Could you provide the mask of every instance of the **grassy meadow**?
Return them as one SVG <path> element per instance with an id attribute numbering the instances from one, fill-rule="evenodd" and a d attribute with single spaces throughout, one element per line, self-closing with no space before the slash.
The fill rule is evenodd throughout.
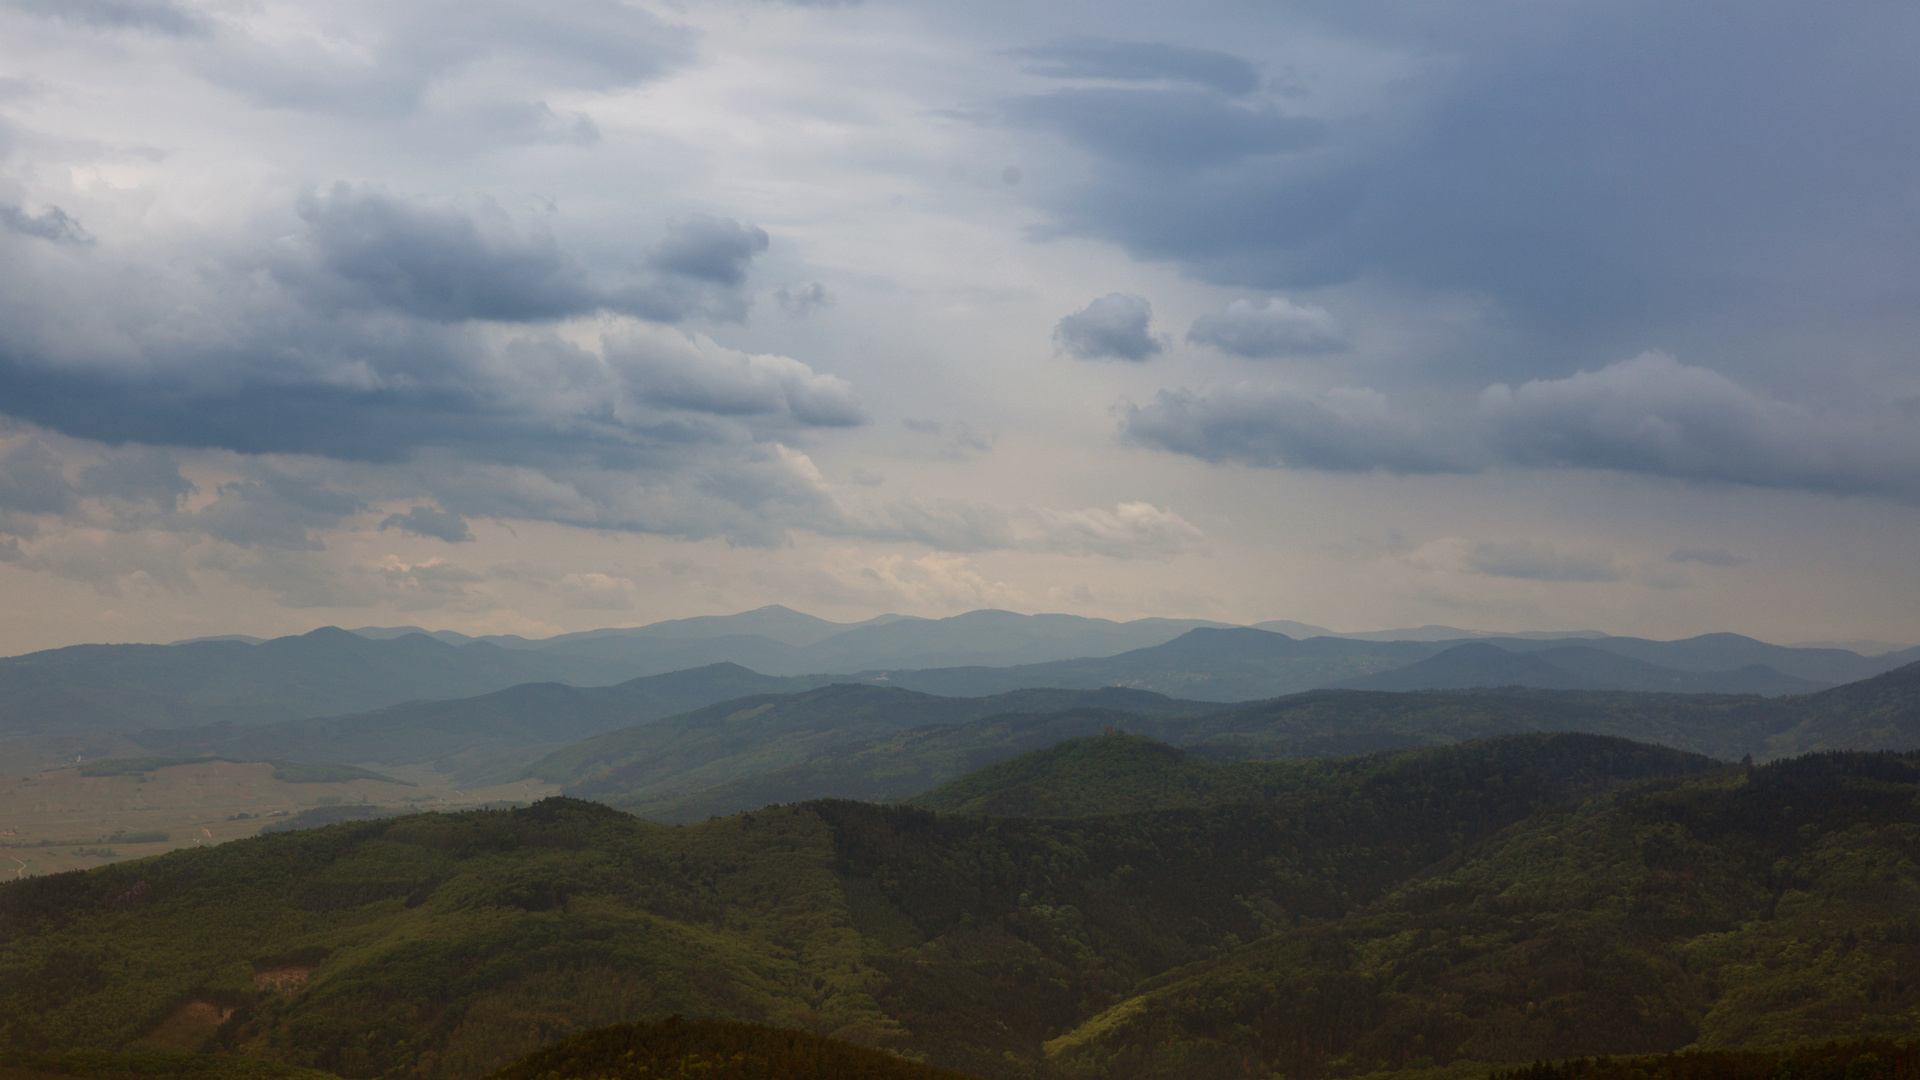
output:
<path id="1" fill-rule="evenodd" d="M 533 801 L 555 792 L 558 787 L 530 779 L 471 790 L 456 789 L 443 777 L 425 768 L 378 776 L 351 769 L 302 769 L 270 763 L 208 760 L 142 769 L 136 761 L 113 775 L 87 775 L 103 771 L 101 762 L 34 773 L 0 773 L 0 880 L 67 871 L 258 835 L 262 828 L 320 808 L 366 806 L 394 810 L 447 810 Z"/>

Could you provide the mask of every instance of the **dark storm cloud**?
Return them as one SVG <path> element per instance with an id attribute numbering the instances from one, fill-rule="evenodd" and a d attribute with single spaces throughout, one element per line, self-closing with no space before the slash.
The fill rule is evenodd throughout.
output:
<path id="1" fill-rule="evenodd" d="M 597 274 L 548 236 L 524 232 L 496 208 L 433 204 L 399 198 L 377 188 L 338 186 L 300 202 L 306 232 L 173 279 L 154 267 L 116 264 L 117 249 L 86 248 L 82 259 L 55 260 L 33 240 L 0 238 L 0 411 L 78 437 L 106 442 L 227 449 L 249 454 L 305 453 L 352 461 L 395 462 L 430 447 L 450 448 L 474 459 L 552 464 L 591 458 L 611 468 L 668 468 L 698 447 L 734 447 L 789 437 L 808 428 L 859 425 L 865 417 L 848 384 L 780 356 L 745 356 L 681 334 L 621 333 L 593 352 L 538 324 L 607 310 L 667 322 L 701 312 L 723 318 L 744 310 L 746 263 L 765 241 L 761 231 L 716 217 L 670 235 L 677 270 Z M 113 283 L 131 272 L 149 288 L 128 294 Z M 102 341 L 116 350 L 103 356 L 87 350 Z M 504 338 L 486 323 L 512 327 Z"/>
<path id="2" fill-rule="evenodd" d="M 1347 390 L 1316 396 L 1278 387 L 1243 384 L 1199 390 L 1161 391 L 1145 406 L 1127 405 L 1122 411 L 1122 435 L 1128 441 L 1220 463 L 1229 462 L 1262 467 L 1283 466 L 1333 472 L 1385 471 L 1414 474 L 1467 471 L 1473 468 L 1459 454 L 1446 452 L 1438 440 L 1391 412 L 1385 398 L 1373 391 Z"/>
<path id="3" fill-rule="evenodd" d="M 203 17 L 167 0 L 11 0 L 11 6 L 38 16 L 99 28 L 149 30 L 172 35 L 196 34 L 208 28 Z"/>
<path id="4" fill-rule="evenodd" d="M 1272 298 L 1261 307 L 1244 300 L 1232 301 L 1223 312 L 1197 317 L 1187 335 L 1188 342 L 1213 346 L 1228 353 L 1252 359 L 1323 354 L 1344 348 L 1344 336 L 1338 323 L 1326 310 L 1315 307 L 1295 305 L 1282 298 Z"/>
<path id="5" fill-rule="evenodd" d="M 1920 433 L 1903 412 L 1863 405 L 1850 412 L 1819 412 L 1757 394 L 1709 369 L 1686 366 L 1663 354 L 1649 354 L 1563 379 L 1494 385 L 1482 393 L 1473 408 L 1415 416 L 1393 408 L 1384 395 L 1372 390 L 1338 390 L 1317 396 L 1281 387 L 1251 385 L 1161 392 L 1146 405 L 1127 405 L 1121 415 L 1121 434 L 1129 441 L 1210 461 L 1343 472 L 1378 470 L 1397 473 L 1472 472 L 1494 466 L 1593 469 L 1692 481 L 1920 501 Z"/>
<path id="6" fill-rule="evenodd" d="M 1324 125 L 1318 120 L 1286 115 L 1265 107 L 1239 103 L 1223 93 L 1201 90 L 1125 88 L 1084 88 L 1059 90 L 1010 100 L 1002 106 L 1009 122 L 1066 135 L 1119 167 L 1173 175 L 1204 167 L 1217 167 L 1311 147 L 1325 138 Z M 1155 183 L 1140 176 L 1131 182 Z"/>
<path id="7" fill-rule="evenodd" d="M 17 205 L 0 204 L 0 226 L 17 233 L 59 243 L 90 244 L 95 241 L 78 222 L 59 207 L 51 207 L 36 215 L 30 215 Z"/>
<path id="8" fill-rule="evenodd" d="M 343 184 L 303 197 L 297 209 L 307 224 L 312 261 L 284 261 L 275 270 L 287 282 L 310 292 L 317 303 L 386 308 L 441 323 L 474 320 L 521 322 L 544 321 L 609 310 L 660 322 L 674 322 L 699 314 L 738 321 L 751 300 L 742 290 L 753 257 L 767 249 L 765 231 L 725 218 L 700 218 L 672 229 L 646 260 L 660 272 L 653 276 L 595 274 L 548 235 L 523 231 L 503 212 L 487 201 L 471 207 L 430 203 L 398 197 L 377 186 Z"/>
<path id="9" fill-rule="evenodd" d="M 1624 575 L 1612 556 L 1602 552 L 1560 552 L 1549 545 L 1526 541 L 1479 543 L 1466 557 L 1467 566 L 1488 575 L 1528 580 L 1556 582 L 1613 582 L 1621 580 Z"/>
<path id="10" fill-rule="evenodd" d="M 1054 331 L 1056 349 L 1078 358 L 1087 360 L 1108 359 L 1143 362 L 1162 352 L 1161 340 L 1150 332 L 1151 306 L 1143 297 L 1113 292 L 1093 301 L 1085 309 L 1060 319 Z"/>
<path id="11" fill-rule="evenodd" d="M 1821 7 L 1776 2 L 1746 6 L 1735 19 L 1717 7 L 1632 2 L 1487 9 L 1390 4 L 1323 7 L 1324 15 L 1354 37 L 1411 58 L 1412 68 L 1376 106 L 1322 127 L 1197 92 L 1071 91 L 1013 102 L 1007 120 L 1064 134 L 1098 159 L 1082 183 L 1044 192 L 1058 229 L 1114 239 L 1142 258 L 1171 259 L 1215 283 L 1287 289 L 1365 278 L 1491 297 L 1518 328 L 1558 347 L 1624 353 L 1696 324 L 1737 317 L 1744 331 L 1804 318 L 1810 303 L 1840 302 L 1876 312 L 1904 310 L 1920 277 L 1920 142 L 1910 137 L 1910 102 L 1920 99 L 1920 67 L 1910 60 L 1920 35 L 1920 7 L 1886 4 Z"/>
<path id="12" fill-rule="evenodd" d="M 1056 78 L 1128 81 L 1182 81 L 1235 96 L 1249 94 L 1260 86 L 1258 67 L 1245 59 L 1222 52 L 1182 47 L 1165 43 L 1116 41 L 1099 38 L 1075 38 L 1035 47 L 1010 50 L 1008 55 L 1029 61 L 1024 70 L 1032 74 Z"/>
<path id="13" fill-rule="evenodd" d="M 769 239 L 764 230 L 729 219 L 698 217 L 677 225 L 650 256 L 649 263 L 665 272 L 718 285 L 737 286 L 745 281 L 747 270 L 754 256 L 767 250 Z"/>
<path id="14" fill-rule="evenodd" d="M 590 280 L 584 265 L 561 250 L 552 237 L 522 234 L 497 210 L 481 215 L 415 203 L 374 188 L 337 184 L 328 192 L 303 197 L 298 208 L 323 268 L 354 292 L 359 303 L 386 307 L 439 322 L 470 320 L 531 321 L 559 318 L 612 306 L 614 299 Z"/>
<path id="15" fill-rule="evenodd" d="M 405 514 L 392 514 L 382 520 L 379 526 L 381 530 L 396 528 L 409 533 L 442 540 L 449 543 L 469 541 L 474 539 L 465 522 L 460 516 L 430 506 L 415 506 Z"/>

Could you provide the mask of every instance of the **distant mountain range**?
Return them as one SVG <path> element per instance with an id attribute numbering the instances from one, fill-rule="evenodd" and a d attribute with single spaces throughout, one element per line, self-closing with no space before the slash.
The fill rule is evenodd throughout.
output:
<path id="1" fill-rule="evenodd" d="M 1321 687 L 1412 690 L 1499 686 L 1781 695 L 1853 682 L 1920 658 L 1920 647 L 1870 658 L 1842 649 L 1787 648 L 1728 633 L 1667 642 L 1574 634 L 1376 642 L 1359 636 L 1296 638 L 1268 630 L 1156 619 L 1119 623 L 1068 616 L 979 611 L 940 620 L 884 618 L 848 627 L 776 607 L 728 616 L 678 620 L 630 630 L 597 631 L 534 642 L 513 638 L 443 640 L 457 635 L 327 628 L 258 644 L 213 640 L 176 645 L 82 645 L 0 660 L 0 736 L 68 739 L 82 734 L 275 723 L 361 713 L 418 701 L 462 699 L 539 681 L 586 688 L 730 663 L 763 680 L 759 692 L 793 691 L 844 681 L 894 686 L 952 697 L 979 697 L 1031 688 L 1088 689 L 1118 686 L 1222 703 L 1275 697 Z M 741 694 L 729 680 L 692 677 L 688 685 L 711 687 L 690 697 L 668 695 L 678 709 L 697 707 Z M 58 742 L 59 754 L 88 756 L 88 745 Z M 585 737 L 577 726 L 558 738 Z"/>

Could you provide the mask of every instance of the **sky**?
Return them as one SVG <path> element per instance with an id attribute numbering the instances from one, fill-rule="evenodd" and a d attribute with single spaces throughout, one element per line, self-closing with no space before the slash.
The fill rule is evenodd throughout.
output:
<path id="1" fill-rule="evenodd" d="M 572 0 L 0 0 L 0 651 L 375 624 L 534 636 L 781 604 L 839 621 L 996 608 L 1117 618 L 1293 619 L 1348 631 L 1438 623 L 1492 630 L 1588 629 L 1666 639 L 1728 629 L 1772 641 L 1920 641 L 1920 100 L 1920 6 L 1896 3 L 1417 2 Z"/>

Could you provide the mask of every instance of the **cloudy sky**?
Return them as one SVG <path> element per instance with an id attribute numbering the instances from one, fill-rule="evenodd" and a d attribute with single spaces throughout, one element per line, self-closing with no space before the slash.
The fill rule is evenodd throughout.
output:
<path id="1" fill-rule="evenodd" d="M 1920 64 L 1920 8 L 1904 3 L 1356 2 L 585 0 L 0 0 L 0 649 L 393 623 L 536 635 L 781 603 L 838 620 L 995 607 L 1115 617 L 1289 618 L 1350 630 L 1438 623 L 1500 630 L 1586 628 L 1667 638 L 1727 628 L 1775 641 L 1920 638 Z"/>

